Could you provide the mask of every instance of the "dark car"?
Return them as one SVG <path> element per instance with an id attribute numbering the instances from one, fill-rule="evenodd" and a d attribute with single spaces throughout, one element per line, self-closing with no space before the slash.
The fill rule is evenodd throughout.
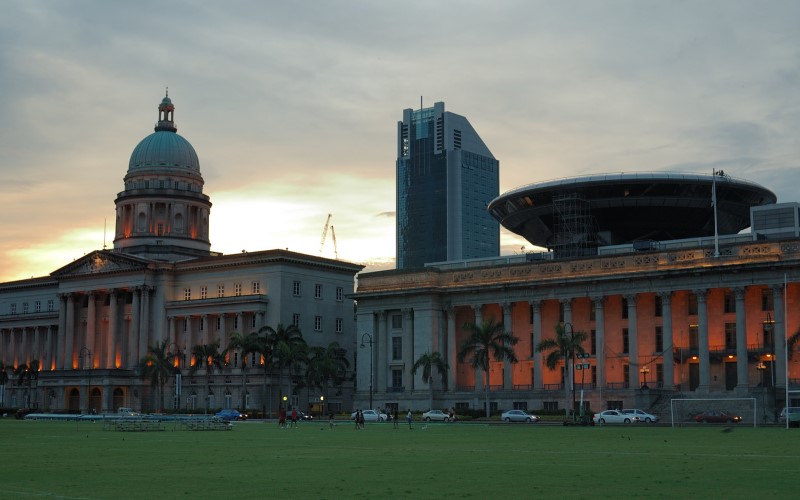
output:
<path id="1" fill-rule="evenodd" d="M 737 423 L 741 421 L 743 417 L 716 410 L 711 410 L 699 414 L 694 417 L 695 421 L 702 423 Z"/>
<path id="2" fill-rule="evenodd" d="M 297 419 L 300 420 L 304 420 L 308 421 L 313 420 L 313 416 L 309 414 L 305 414 L 304 412 L 298 410 L 297 413 Z M 291 418 L 291 411 L 287 417 Z"/>
<path id="3" fill-rule="evenodd" d="M 229 421 L 236 420 L 244 420 L 248 417 L 235 409 L 223 409 L 215 414 L 215 416 L 221 419 Z"/>

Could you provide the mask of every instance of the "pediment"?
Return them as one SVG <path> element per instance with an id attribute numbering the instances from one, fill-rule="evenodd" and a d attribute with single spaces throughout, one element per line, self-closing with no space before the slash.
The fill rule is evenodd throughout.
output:
<path id="1" fill-rule="evenodd" d="M 53 272 L 51 276 L 55 278 L 65 278 L 75 276 L 81 276 L 120 272 L 145 270 L 148 267 L 149 261 L 144 259 L 125 254 L 106 251 L 104 250 L 96 250 Z"/>

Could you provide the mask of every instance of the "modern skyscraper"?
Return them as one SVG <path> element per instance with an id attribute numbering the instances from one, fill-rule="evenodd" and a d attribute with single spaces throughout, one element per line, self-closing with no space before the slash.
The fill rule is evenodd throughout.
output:
<path id="1" fill-rule="evenodd" d="M 444 110 L 444 102 L 436 102 L 433 107 L 416 110 L 404 109 L 402 122 L 398 122 L 398 156 L 396 164 L 397 244 L 397 269 L 422 267 L 425 263 L 495 256 L 499 255 L 499 224 L 487 211 L 487 204 L 499 195 L 499 163 L 465 117 Z"/>

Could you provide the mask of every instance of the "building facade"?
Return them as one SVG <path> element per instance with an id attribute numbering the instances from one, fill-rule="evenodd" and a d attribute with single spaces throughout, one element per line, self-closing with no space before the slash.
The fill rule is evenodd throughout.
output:
<path id="1" fill-rule="evenodd" d="M 196 152 L 176 131 L 171 100 L 166 96 L 159 107 L 159 119 L 154 132 L 135 147 L 124 182 L 125 188 L 116 198 L 117 216 L 114 250 L 96 250 L 44 277 L 0 284 L 0 359 L 9 377 L 2 386 L 0 407 L 35 407 L 46 411 L 105 412 L 127 407 L 145 411 L 160 408 L 156 390 L 138 368 L 149 347 L 165 341 L 179 376 L 170 377 L 164 391 L 165 408 L 193 410 L 228 407 L 275 410 L 283 402 L 277 370 L 264 375 L 264 358 L 227 351 L 220 371 L 191 370 L 198 361 L 192 357 L 193 346 L 218 342 L 220 350 L 227 348 L 233 334 L 257 332 L 266 326 L 297 325 L 308 345 L 324 347 L 337 341 L 351 359 L 355 324 L 353 299 L 347 297 L 362 266 L 283 250 L 273 250 L 224 255 L 210 251 L 209 230 L 210 198 L 205 195 Z M 352 385 L 327 393 L 319 388 L 287 393 L 287 403 L 311 410 L 326 396 L 325 409 L 350 409 Z"/>
<path id="2" fill-rule="evenodd" d="M 495 256 L 499 255 L 499 224 L 486 210 L 487 204 L 499 194 L 499 163 L 466 118 L 444 110 L 444 102 L 436 102 L 433 107 L 417 110 L 407 109 L 403 111 L 403 120 L 398 123 L 396 174 L 397 252 L 397 269 L 420 268 L 425 263 Z"/>
<path id="3" fill-rule="evenodd" d="M 565 399 L 565 388 L 581 392 L 592 410 L 623 407 L 659 408 L 668 414 L 670 398 L 756 398 L 761 417 L 772 422 L 774 409 L 783 406 L 787 387 L 793 391 L 800 388 L 800 358 L 786 340 L 800 330 L 800 240 L 790 232 L 778 231 L 773 239 L 759 233 L 718 238 L 719 256 L 715 256 L 714 237 L 663 243 L 643 251 L 633 245 L 588 257 L 553 259 L 552 254 L 516 256 L 436 264 L 414 271 L 386 271 L 359 275 L 357 295 L 359 335 L 369 334 L 371 356 L 360 348 L 356 406 L 365 406 L 371 396 L 375 405 L 424 410 L 429 404 L 429 386 L 410 368 L 424 353 L 439 351 L 449 364 L 444 384 L 437 375 L 433 378 L 435 408 L 484 408 L 484 376 L 456 356 L 468 336 L 464 324 L 493 319 L 519 339 L 514 351 L 519 362 L 492 361 L 489 376 L 491 408 L 560 409 L 574 405 Z M 554 337 L 557 324 L 569 332 L 586 331 L 587 370 L 573 371 L 573 360 L 563 360 L 552 370 L 543 362 L 548 353 L 535 351 L 541 339 Z M 753 208 L 753 213 L 763 213 L 761 226 L 776 231 L 775 225 L 766 223 L 768 211 L 794 213 L 791 224 L 796 224 L 797 204 Z"/>

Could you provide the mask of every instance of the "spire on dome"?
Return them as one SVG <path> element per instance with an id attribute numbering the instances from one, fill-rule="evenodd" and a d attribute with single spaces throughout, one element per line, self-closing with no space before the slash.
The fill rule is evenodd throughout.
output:
<path id="1" fill-rule="evenodd" d="M 177 132 L 177 128 L 173 120 L 174 110 L 174 106 L 168 96 L 168 88 L 167 86 L 165 96 L 159 106 L 159 120 L 154 129 L 156 132 L 161 131 Z"/>

